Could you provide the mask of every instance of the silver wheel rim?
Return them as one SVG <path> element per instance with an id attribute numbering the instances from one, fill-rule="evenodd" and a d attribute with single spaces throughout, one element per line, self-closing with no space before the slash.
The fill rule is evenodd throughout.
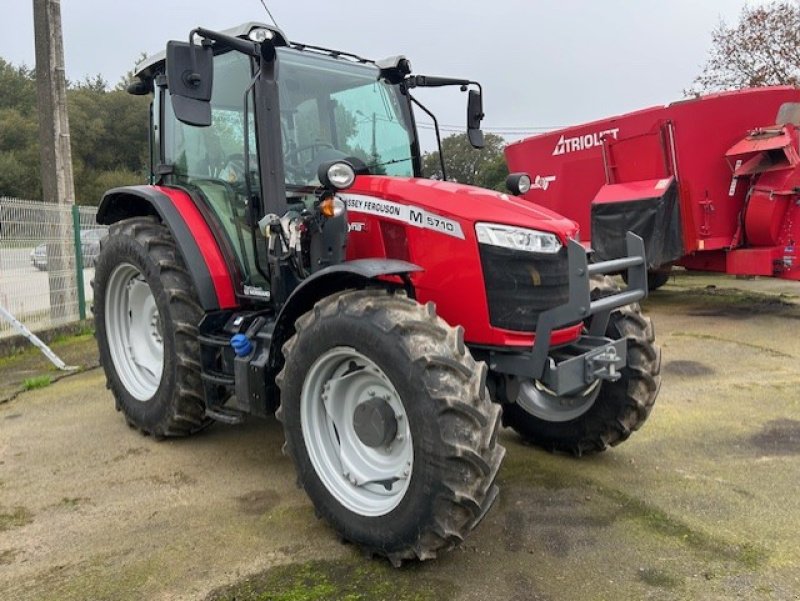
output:
<path id="1" fill-rule="evenodd" d="M 396 390 L 385 374 L 376 364 L 351 347 L 336 347 L 322 354 L 313 364 L 306 375 L 301 394 L 301 425 L 303 440 L 311 462 L 318 476 L 331 495 L 348 510 L 363 516 L 380 516 L 389 513 L 401 502 L 409 486 L 413 463 L 413 445 L 406 412 Z M 356 407 L 368 400 L 377 398 L 386 401 L 393 411 L 397 426 L 395 438 L 386 446 L 373 447 L 365 445 L 355 431 L 353 420 Z"/>
<path id="2" fill-rule="evenodd" d="M 163 342 L 161 321 L 152 291 L 139 270 L 131 264 L 123 263 L 114 268 L 109 278 L 105 296 L 105 320 L 108 348 L 117 374 L 128 393 L 139 401 L 145 402 L 152 398 L 159 386 L 163 371 Z"/>
<path id="3" fill-rule="evenodd" d="M 562 396 L 557 395 L 546 387 L 539 380 L 525 380 L 520 387 L 518 403 L 528 412 L 536 417 L 549 422 L 564 422 L 578 418 L 590 409 L 598 397 L 602 382 L 597 380 L 575 394 Z"/>

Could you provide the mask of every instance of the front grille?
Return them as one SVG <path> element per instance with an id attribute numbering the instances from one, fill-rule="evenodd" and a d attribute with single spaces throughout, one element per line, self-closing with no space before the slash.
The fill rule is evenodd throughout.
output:
<path id="1" fill-rule="evenodd" d="M 518 331 L 535 331 L 540 313 L 566 303 L 569 295 L 569 281 L 567 247 L 562 248 L 557 254 L 548 254 L 517 251 L 489 245 L 479 244 L 480 252 L 491 324 L 496 327 Z"/>

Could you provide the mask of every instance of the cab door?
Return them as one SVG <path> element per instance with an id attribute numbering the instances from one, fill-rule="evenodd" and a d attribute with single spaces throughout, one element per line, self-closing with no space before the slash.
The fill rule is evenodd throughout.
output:
<path id="1" fill-rule="evenodd" d="M 248 291 L 257 293 L 268 290 L 268 283 L 257 263 L 258 255 L 264 253 L 264 240 L 250 218 L 248 193 L 245 176 L 245 153 L 249 152 L 249 167 L 251 171 L 251 194 L 259 194 L 257 144 L 251 94 L 248 103 L 250 108 L 245 133 L 245 93 L 252 79 L 251 59 L 238 52 L 228 52 L 214 56 L 214 83 L 211 101 L 212 123 L 207 127 L 199 127 L 182 123 L 175 118 L 168 93 L 162 95 L 162 150 L 165 163 L 172 167 L 170 182 L 186 189 L 202 201 L 216 223 L 214 228 L 233 252 L 243 285 Z M 245 134 L 249 141 L 245 145 Z"/>

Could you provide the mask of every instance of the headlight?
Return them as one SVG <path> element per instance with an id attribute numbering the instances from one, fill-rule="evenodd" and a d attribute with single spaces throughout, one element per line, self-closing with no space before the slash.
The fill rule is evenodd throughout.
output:
<path id="1" fill-rule="evenodd" d="M 353 185 L 356 176 L 355 171 L 352 165 L 345 161 L 338 160 L 327 162 L 320 165 L 318 169 L 318 177 L 323 186 L 329 189 L 342 190 L 348 188 Z"/>
<path id="2" fill-rule="evenodd" d="M 563 247 L 556 234 L 525 228 L 489 223 L 477 223 L 475 227 L 477 238 L 480 243 L 521 251 L 552 254 L 556 253 Z"/>

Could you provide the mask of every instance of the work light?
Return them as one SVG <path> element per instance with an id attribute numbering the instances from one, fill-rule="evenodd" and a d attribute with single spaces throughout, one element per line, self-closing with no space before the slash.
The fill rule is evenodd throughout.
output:
<path id="1" fill-rule="evenodd" d="M 352 165 L 345 161 L 334 161 L 321 164 L 318 170 L 318 177 L 322 185 L 328 188 L 342 190 L 352 186 L 354 182 L 356 174 Z"/>

